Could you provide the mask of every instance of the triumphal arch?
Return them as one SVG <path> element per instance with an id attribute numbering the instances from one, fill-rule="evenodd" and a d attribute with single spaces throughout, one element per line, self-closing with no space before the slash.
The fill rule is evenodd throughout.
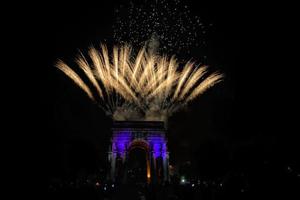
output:
<path id="1" fill-rule="evenodd" d="M 167 147 L 166 131 L 164 127 L 164 123 L 159 121 L 116 121 L 113 123 L 111 143 L 108 154 L 108 158 L 110 165 L 110 171 L 109 178 L 115 182 L 127 182 L 131 180 L 140 182 L 155 183 L 164 183 L 169 181 L 169 154 Z"/>

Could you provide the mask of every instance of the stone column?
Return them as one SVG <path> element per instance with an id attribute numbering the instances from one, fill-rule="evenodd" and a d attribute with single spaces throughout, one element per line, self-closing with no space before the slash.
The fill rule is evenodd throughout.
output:
<path id="1" fill-rule="evenodd" d="M 122 182 L 125 183 L 127 182 L 127 169 L 128 171 L 127 166 L 127 156 L 128 152 L 127 151 L 127 147 L 126 150 L 123 154 L 122 159 L 122 166 L 123 170 L 122 177 L 123 175 L 122 180 Z"/>
<path id="2" fill-rule="evenodd" d="M 116 152 L 112 152 L 111 155 L 111 179 L 114 183 L 115 179 L 115 174 L 116 160 Z"/>
<path id="3" fill-rule="evenodd" d="M 156 164 L 156 159 L 153 151 L 151 151 L 151 152 L 150 156 L 151 154 L 150 160 L 151 158 L 151 181 L 152 183 L 156 183 L 157 181 L 157 176 L 156 178 L 157 173 Z"/>
<path id="4" fill-rule="evenodd" d="M 164 177 L 164 181 L 169 181 L 169 152 L 166 152 L 166 154 L 163 158 L 163 165 Z"/>

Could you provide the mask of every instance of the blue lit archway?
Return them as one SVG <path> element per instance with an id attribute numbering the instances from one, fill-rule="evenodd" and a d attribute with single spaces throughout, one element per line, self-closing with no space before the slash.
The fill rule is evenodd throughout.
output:
<path id="1" fill-rule="evenodd" d="M 148 183 L 161 183 L 169 180 L 169 174 L 168 170 L 169 162 L 169 154 L 167 150 L 167 140 L 165 135 L 165 131 L 163 122 L 138 122 L 120 121 L 116 121 L 112 129 L 112 134 L 111 145 L 109 151 L 109 156 L 108 158 L 111 166 L 110 175 L 111 181 L 122 180 L 126 182 L 126 165 L 128 160 L 128 156 L 131 149 L 137 147 L 142 148 L 146 151 L 147 165 L 147 177 Z M 118 159 L 122 164 L 117 165 Z M 123 171 L 123 174 L 118 172 Z"/>

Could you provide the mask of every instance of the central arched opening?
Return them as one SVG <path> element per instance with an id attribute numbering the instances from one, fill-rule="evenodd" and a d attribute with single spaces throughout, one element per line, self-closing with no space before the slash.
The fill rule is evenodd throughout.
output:
<path id="1" fill-rule="evenodd" d="M 137 183 L 143 183 L 147 181 L 147 166 L 146 161 L 147 163 L 146 156 L 146 152 L 144 149 L 140 148 L 134 148 L 129 152 L 128 167 L 128 177 L 130 182 Z"/>
<path id="2" fill-rule="evenodd" d="M 148 145 L 144 142 L 138 141 L 132 143 L 129 149 L 129 151 L 127 163 L 127 177 L 129 182 L 134 183 L 144 183 L 149 182 L 150 178 L 150 174 L 149 151 Z"/>

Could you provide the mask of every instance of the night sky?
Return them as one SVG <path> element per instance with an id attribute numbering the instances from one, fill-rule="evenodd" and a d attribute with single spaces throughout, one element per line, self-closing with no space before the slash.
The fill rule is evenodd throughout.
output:
<path id="1" fill-rule="evenodd" d="M 191 160 L 197 174 L 204 177 L 215 177 L 233 169 L 261 173 L 260 169 L 266 163 L 270 163 L 272 171 L 279 176 L 285 173 L 288 166 L 299 173 L 298 142 L 295 131 L 291 131 L 277 115 L 284 110 L 278 106 L 284 93 L 276 81 L 281 72 L 274 67 L 278 65 L 276 58 L 280 55 L 275 48 L 282 45 L 277 38 L 283 28 L 278 28 L 279 18 L 273 10 L 261 5 L 240 5 L 227 3 L 222 5 L 209 1 L 187 1 L 191 11 L 199 16 L 206 22 L 213 25 L 206 37 L 206 48 L 199 50 L 200 60 L 203 53 L 207 55 L 205 62 L 214 69 L 218 69 L 226 74 L 225 81 L 212 88 L 186 108 L 170 117 L 168 124 L 168 135 L 171 164 L 177 165 Z M 25 21 L 20 29 L 25 30 L 29 46 L 22 47 L 25 54 L 30 54 L 27 67 L 31 68 L 29 82 L 30 92 L 20 91 L 24 97 L 31 96 L 28 111 L 35 115 L 25 124 L 32 127 L 27 140 L 33 154 L 27 156 L 33 158 L 35 164 L 31 169 L 42 175 L 45 182 L 54 177 L 64 177 L 71 176 L 83 170 L 93 173 L 100 167 L 104 167 L 109 139 L 112 120 L 106 116 L 104 112 L 91 102 L 88 98 L 77 86 L 53 66 L 57 59 L 72 60 L 78 50 L 85 50 L 92 44 L 96 45 L 104 41 L 112 45 L 112 29 L 114 8 L 119 5 L 119 1 L 101 4 L 75 3 L 71 6 L 58 4 L 40 6 L 27 10 L 31 15 Z M 193 58 L 197 59 L 198 49 L 191 49 Z M 276 76 L 271 76 L 271 70 L 277 70 Z M 26 163 L 26 155 L 23 162 Z"/>

